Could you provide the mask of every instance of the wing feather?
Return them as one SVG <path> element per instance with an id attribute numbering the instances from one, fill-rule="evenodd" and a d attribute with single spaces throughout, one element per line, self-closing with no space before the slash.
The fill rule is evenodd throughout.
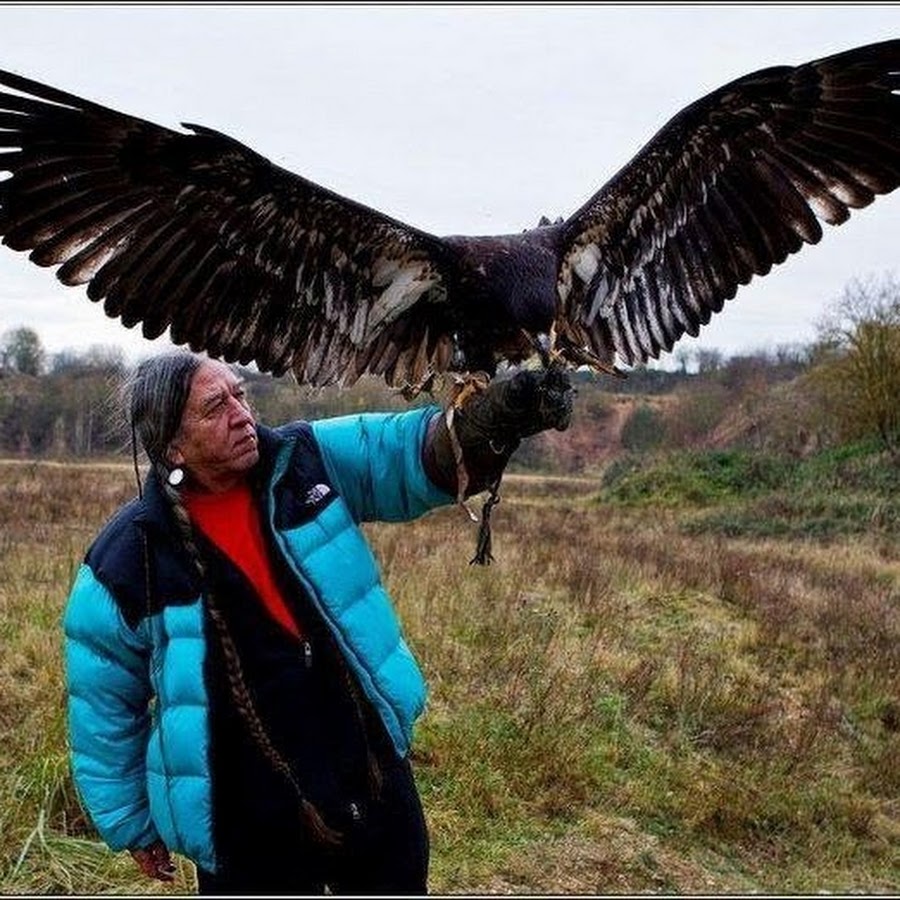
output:
<path id="1" fill-rule="evenodd" d="M 621 171 L 560 226 L 559 331 L 584 338 L 590 349 L 606 362 L 640 363 L 669 350 L 683 334 L 696 335 L 742 286 L 822 237 L 821 221 L 836 225 L 900 184 L 900 40 L 890 40 L 793 67 L 773 67 L 736 79 L 679 112 Z"/>
<path id="2" fill-rule="evenodd" d="M 49 220 L 42 228 L 31 229 L 26 245 L 34 247 L 28 257 L 39 266 L 49 266 L 66 264 L 66 269 L 57 273 L 59 280 L 66 285 L 82 284 L 89 279 L 96 265 L 83 260 L 82 267 L 67 265 L 77 256 L 97 243 L 98 239 L 111 238 L 117 244 L 145 212 L 144 204 L 135 204 L 133 200 L 113 196 L 107 199 L 96 198 L 96 205 L 80 210 L 77 217 L 64 226 L 60 226 Z"/>
<path id="3" fill-rule="evenodd" d="M 711 215 L 709 205 L 695 216 L 693 237 L 698 247 L 698 252 L 707 280 L 705 299 L 714 312 L 719 312 L 725 301 L 735 294 L 738 277 L 738 268 L 734 259 L 731 247 L 718 223 Z M 713 260 L 719 261 L 717 265 Z"/>
<path id="4" fill-rule="evenodd" d="M 422 369 L 422 355 L 443 345 L 424 336 L 448 327 L 445 313 L 417 312 L 446 304 L 446 257 L 441 240 L 290 173 L 225 135 L 194 124 L 179 133 L 7 72 L 0 72 L 0 169 L 11 175 L 0 183 L 0 232 L 6 245 L 27 252 L 39 266 L 59 266 L 57 277 L 65 284 L 87 285 L 87 296 L 128 327 L 141 323 L 147 338 L 169 329 L 173 340 L 231 361 L 251 362 L 278 373 L 296 367 L 298 376 L 317 384 L 356 379 L 382 358 L 370 350 L 385 332 L 409 361 L 403 371 Z M 410 314 L 417 320 L 415 329 L 403 326 Z"/>

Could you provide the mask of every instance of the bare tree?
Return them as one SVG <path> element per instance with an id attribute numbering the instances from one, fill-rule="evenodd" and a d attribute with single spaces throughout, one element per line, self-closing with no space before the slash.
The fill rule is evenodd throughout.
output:
<path id="1" fill-rule="evenodd" d="M 817 325 L 821 343 L 818 350 L 818 363 L 811 374 L 822 392 L 825 401 L 839 419 L 840 428 L 846 438 L 862 437 L 867 434 L 877 434 L 894 459 L 900 460 L 900 284 L 892 274 L 879 279 L 853 280 Z"/>

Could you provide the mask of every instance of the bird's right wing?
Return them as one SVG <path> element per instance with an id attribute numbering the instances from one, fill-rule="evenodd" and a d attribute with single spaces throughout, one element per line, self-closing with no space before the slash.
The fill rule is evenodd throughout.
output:
<path id="1" fill-rule="evenodd" d="M 667 350 L 685 333 L 694 336 L 738 289 L 808 243 L 818 243 L 822 234 L 819 218 L 835 226 L 847 220 L 850 208 L 862 208 L 900 183 L 900 39 L 858 48 L 795 67 L 768 68 L 735 80 L 685 108 L 664 126 L 637 156 L 559 228 L 563 256 L 559 284 L 561 311 L 558 328 L 579 346 L 587 346 L 606 363 L 638 364 Z"/>
<path id="2" fill-rule="evenodd" d="M 141 322 L 144 335 L 152 339 L 169 327 L 172 340 L 230 361 L 253 362 L 277 375 L 291 368 L 302 384 L 352 383 L 364 371 L 384 376 L 391 383 L 421 378 L 427 370 L 445 367 L 453 344 L 445 321 L 444 246 L 438 239 L 278 167 L 230 137 L 200 126 L 188 125 L 193 134 L 180 133 L 7 72 L 0 76 L 0 169 L 12 174 L 0 182 L 0 234 L 11 249 L 30 251 L 30 259 L 40 266 L 58 266 L 57 278 L 66 285 L 87 285 L 87 296 L 129 327 Z"/>

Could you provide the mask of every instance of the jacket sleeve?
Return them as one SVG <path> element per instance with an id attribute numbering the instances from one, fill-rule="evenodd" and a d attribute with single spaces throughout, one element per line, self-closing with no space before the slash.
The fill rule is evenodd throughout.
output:
<path id="1" fill-rule="evenodd" d="M 69 597 L 64 618 L 69 739 L 75 783 L 84 804 L 102 839 L 114 850 L 147 846 L 158 837 L 150 816 L 145 767 L 145 755 L 150 725 L 149 701 L 152 694 L 149 675 L 149 651 L 136 632 L 129 628 L 109 590 L 97 580 L 89 565 L 81 565 Z"/>
<path id="2" fill-rule="evenodd" d="M 430 406 L 399 413 L 368 413 L 324 419 L 312 423 L 312 428 L 330 476 L 357 521 L 402 521 L 415 518 L 435 507 L 452 503 L 455 498 L 430 480 L 424 468 L 423 453 L 429 422 L 440 411 L 437 407 Z"/>

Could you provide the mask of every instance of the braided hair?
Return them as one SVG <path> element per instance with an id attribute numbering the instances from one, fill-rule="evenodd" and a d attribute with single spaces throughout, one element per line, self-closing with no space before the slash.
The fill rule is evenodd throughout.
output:
<path id="1" fill-rule="evenodd" d="M 274 769 L 282 775 L 297 795 L 302 819 L 315 840 L 327 844 L 339 843 L 342 835 L 327 825 L 313 803 L 306 798 L 289 763 L 275 746 L 258 712 L 244 674 L 237 648 L 218 600 L 207 579 L 205 561 L 196 541 L 193 524 L 176 487 L 170 483 L 166 455 L 169 445 L 178 432 L 193 378 L 203 361 L 202 357 L 187 351 L 175 350 L 142 361 L 125 384 L 125 399 L 130 421 L 135 465 L 137 470 L 137 437 L 150 461 L 152 475 L 156 477 L 171 508 L 181 538 L 201 582 L 207 610 L 215 628 L 224 658 L 230 693 L 237 709 L 256 745 Z"/>
<path id="2" fill-rule="evenodd" d="M 138 438 L 151 464 L 165 483 L 168 473 L 165 469 L 167 448 L 178 432 L 194 376 L 202 363 L 204 358 L 187 351 L 175 350 L 143 360 L 124 384 L 124 398 L 133 438 Z M 132 446 L 136 453 L 136 440 Z"/>

